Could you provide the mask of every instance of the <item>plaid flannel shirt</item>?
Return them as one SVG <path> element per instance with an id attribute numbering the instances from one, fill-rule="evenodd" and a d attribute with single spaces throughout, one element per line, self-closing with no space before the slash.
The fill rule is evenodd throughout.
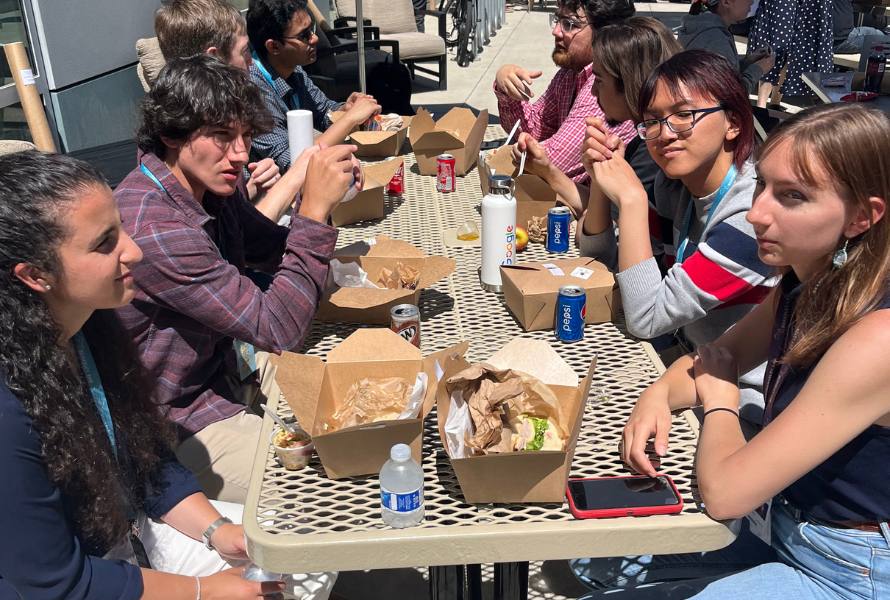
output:
<path id="1" fill-rule="evenodd" d="M 585 119 L 589 117 L 606 118 L 592 91 L 593 78 L 592 65 L 588 65 L 583 71 L 577 72 L 564 68 L 558 70 L 545 92 L 533 103 L 514 100 L 500 90 L 495 81 L 494 88 L 498 102 L 500 120 L 503 128 L 509 132 L 516 122 L 520 120 L 520 129 L 540 141 L 553 165 L 577 183 L 586 183 L 589 178 L 581 162 L 582 147 L 585 137 Z M 611 128 L 611 132 L 617 135 L 627 144 L 636 136 L 633 122 L 629 120 Z"/>
<path id="2" fill-rule="evenodd" d="M 330 125 L 328 113 L 339 109 L 343 103 L 332 101 L 314 84 L 307 73 L 299 65 L 290 76 L 284 78 L 255 58 L 250 67 L 250 79 L 259 87 L 266 106 L 272 116 L 274 122 L 273 131 L 255 137 L 252 142 L 251 156 L 254 161 L 271 156 L 282 172 L 289 168 L 291 161 L 288 139 L 288 133 L 286 113 L 290 110 L 302 109 L 312 111 L 314 128 L 319 131 L 325 131 Z"/>
<path id="3" fill-rule="evenodd" d="M 155 154 L 143 154 L 142 162 L 164 187 L 163 191 L 137 168 L 124 179 L 114 192 L 125 229 L 144 252 L 144 260 L 132 268 L 137 291 L 133 302 L 117 311 L 138 346 L 143 363 L 158 383 L 155 400 L 184 437 L 246 409 L 237 402 L 231 376 L 238 374 L 232 339 L 244 340 L 262 350 L 277 352 L 298 348 L 308 331 L 324 287 L 337 236 L 337 229 L 294 214 L 290 229 L 276 225 L 256 210 L 239 191 L 224 199 L 206 192 L 200 205 Z M 276 274 L 268 290 L 263 292 L 243 273 L 246 264 L 269 267 Z"/>

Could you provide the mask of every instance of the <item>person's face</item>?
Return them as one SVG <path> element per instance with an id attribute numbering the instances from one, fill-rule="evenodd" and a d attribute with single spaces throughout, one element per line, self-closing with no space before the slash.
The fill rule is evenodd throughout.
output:
<path id="1" fill-rule="evenodd" d="M 572 12 L 564 8 L 558 8 L 555 15 L 556 21 L 552 27 L 551 32 L 554 38 L 554 49 L 552 53 L 552 59 L 557 66 L 580 72 L 591 62 L 591 51 L 592 29 L 587 22 L 586 15 L 582 9 Z"/>
<path id="2" fill-rule="evenodd" d="M 726 111 L 721 110 L 707 114 L 696 115 L 693 129 L 678 133 L 674 132 L 663 122 L 658 137 L 646 141 L 648 149 L 655 162 L 670 179 L 682 179 L 709 169 L 719 157 L 721 152 L 731 150 L 731 143 L 738 135 L 738 129 L 731 121 Z M 718 106 L 718 102 L 712 97 L 697 97 L 688 92 L 685 85 L 680 84 L 680 94 L 674 97 L 663 82 L 659 82 L 652 100 L 642 116 L 643 120 L 664 118 L 682 111 L 710 108 Z"/>
<path id="3" fill-rule="evenodd" d="M 133 298 L 135 290 L 131 268 L 142 259 L 142 252 L 122 228 L 120 216 L 110 190 L 106 185 L 89 187 L 70 210 L 62 211 L 61 217 L 67 236 L 58 249 L 60 264 L 60 274 L 51 280 L 51 289 L 47 294 L 47 300 L 50 306 L 54 305 L 63 313 L 91 312 L 95 310 L 116 308 L 128 304 Z"/>
<path id="4" fill-rule="evenodd" d="M 252 58 L 250 49 L 248 36 L 242 31 L 237 35 L 230 55 L 225 61 L 230 65 L 247 71 L 252 63 Z"/>
<path id="5" fill-rule="evenodd" d="M 240 124 L 232 124 L 228 126 L 212 126 L 204 127 L 178 146 L 175 166 L 189 182 L 192 186 L 193 191 L 208 190 L 218 196 L 224 197 L 233 194 L 242 175 L 242 170 L 249 160 L 248 154 L 251 143 L 250 131 Z"/>
<path id="6" fill-rule="evenodd" d="M 836 250 L 844 237 L 852 237 L 859 232 L 849 229 L 857 219 L 856 208 L 841 195 L 820 165 L 813 165 L 815 178 L 824 183 L 816 187 L 801 180 L 792 166 L 790 147 L 791 141 L 785 141 L 774 149 L 757 164 L 758 182 L 752 207 L 748 212 L 747 219 L 753 226 L 757 239 L 759 257 L 765 264 L 776 267 L 792 266 L 799 275 L 813 272 L 813 266 L 822 262 Z"/>
<path id="7" fill-rule="evenodd" d="M 723 0 L 721 11 L 729 21 L 731 23 L 737 23 L 742 21 L 747 17 L 753 3 L 753 0 Z"/>
<path id="8" fill-rule="evenodd" d="M 289 65 L 294 67 L 312 64 L 316 59 L 316 46 L 319 38 L 315 35 L 312 21 L 308 12 L 301 11 L 294 14 L 288 27 L 279 45 L 282 59 Z"/>
<path id="9" fill-rule="evenodd" d="M 609 121 L 616 122 L 622 122 L 632 118 L 623 90 L 619 89 L 618 80 L 605 71 L 595 60 L 593 66 L 594 80 L 592 86 L 592 92 L 597 98 L 600 107 Z"/>

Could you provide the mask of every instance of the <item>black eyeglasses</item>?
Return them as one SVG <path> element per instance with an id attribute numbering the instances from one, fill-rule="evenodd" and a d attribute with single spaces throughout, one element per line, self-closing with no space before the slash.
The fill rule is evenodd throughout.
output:
<path id="1" fill-rule="evenodd" d="M 549 16 L 549 22 L 552 29 L 557 23 L 559 23 L 560 28 L 564 34 L 569 34 L 576 30 L 580 30 L 588 26 L 588 23 L 567 17 L 559 17 L 552 12 Z"/>
<path id="2" fill-rule="evenodd" d="M 316 32 L 317 25 L 314 21 L 310 21 L 310 23 L 308 27 L 298 34 L 293 36 L 282 36 L 286 40 L 291 39 L 299 41 L 308 44 L 311 39 Z"/>
<path id="3" fill-rule="evenodd" d="M 675 133 L 682 133 L 693 129 L 703 116 L 712 113 L 724 110 L 722 106 L 711 107 L 711 108 L 687 110 L 678 111 L 661 119 L 645 119 L 635 127 L 640 138 L 644 140 L 652 140 L 660 137 L 662 125 L 666 124 L 669 129 Z"/>

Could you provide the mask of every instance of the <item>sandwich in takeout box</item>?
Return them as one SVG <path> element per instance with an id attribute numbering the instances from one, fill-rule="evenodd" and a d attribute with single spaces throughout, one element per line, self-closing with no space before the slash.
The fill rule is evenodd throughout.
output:
<path id="1" fill-rule="evenodd" d="M 586 323 L 599 323 L 613 320 L 620 306 L 620 296 L 616 288 L 613 274 L 602 264 L 591 258 L 560 259 L 500 266 L 503 283 L 504 300 L 507 306 L 525 331 L 553 329 L 557 296 L 560 287 L 567 285 L 577 285 L 586 291 Z"/>
<path id="2" fill-rule="evenodd" d="M 559 356 L 546 341 L 519 338 L 511 341 L 483 363 L 470 364 L 462 358 L 450 362 L 437 392 L 437 415 L 439 432 L 466 501 L 471 503 L 562 502 L 596 360 L 593 356 L 585 377 L 581 379 Z"/>
<path id="3" fill-rule="evenodd" d="M 401 442 L 411 446 L 413 458 L 420 463 L 423 419 L 433 407 L 440 376 L 466 351 L 467 343 L 461 343 L 423 358 L 419 349 L 388 329 L 368 328 L 357 330 L 328 353 L 326 359 L 288 352 L 270 358 L 277 369 L 276 379 L 286 400 L 303 428 L 309 432 L 326 473 L 332 479 L 376 473 L 388 459 L 391 446 Z"/>
<path id="4" fill-rule="evenodd" d="M 409 131 L 409 137 L 419 170 L 422 175 L 437 175 L 437 157 L 444 153 L 453 155 L 455 159 L 455 175 L 464 176 L 476 163 L 478 154 L 488 121 L 488 110 L 482 110 L 477 117 L 469 108 L 455 107 L 435 122 L 430 114 L 425 108 L 420 108 L 412 119 Z"/>
<path id="5" fill-rule="evenodd" d="M 379 235 L 367 240 L 351 244 L 336 251 L 331 264 L 331 285 L 322 298 L 316 318 L 328 322 L 354 322 L 390 325 L 390 308 L 401 303 L 418 304 L 421 291 L 454 272 L 455 260 L 440 256 L 429 256 L 409 243 Z"/>
<path id="6" fill-rule="evenodd" d="M 385 187 L 403 162 L 403 158 L 394 158 L 394 159 L 362 165 L 363 181 L 363 188 L 352 199 L 339 203 L 331 213 L 332 224 L 336 227 L 373 219 L 382 219 L 385 215 Z"/>
<path id="7" fill-rule="evenodd" d="M 546 218 L 549 209 L 556 205 L 557 196 L 548 183 L 538 176 L 528 172 L 518 175 L 519 169 L 513 162 L 512 155 L 512 146 L 504 146 L 500 148 L 480 153 L 479 164 L 480 183 L 483 195 L 489 192 L 489 177 L 494 174 L 510 176 L 514 178 L 514 194 L 517 204 L 517 226 L 528 229 L 529 222 L 533 216 Z"/>

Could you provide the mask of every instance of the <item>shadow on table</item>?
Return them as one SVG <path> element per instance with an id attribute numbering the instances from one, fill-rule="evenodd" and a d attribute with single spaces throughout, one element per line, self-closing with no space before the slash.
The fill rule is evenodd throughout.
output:
<path id="1" fill-rule="evenodd" d="M 430 288 L 427 288 L 421 291 L 420 302 L 420 308 L 421 314 L 425 320 L 432 318 L 447 312 L 451 312 L 454 307 L 454 299 L 450 296 L 438 290 Z"/>

